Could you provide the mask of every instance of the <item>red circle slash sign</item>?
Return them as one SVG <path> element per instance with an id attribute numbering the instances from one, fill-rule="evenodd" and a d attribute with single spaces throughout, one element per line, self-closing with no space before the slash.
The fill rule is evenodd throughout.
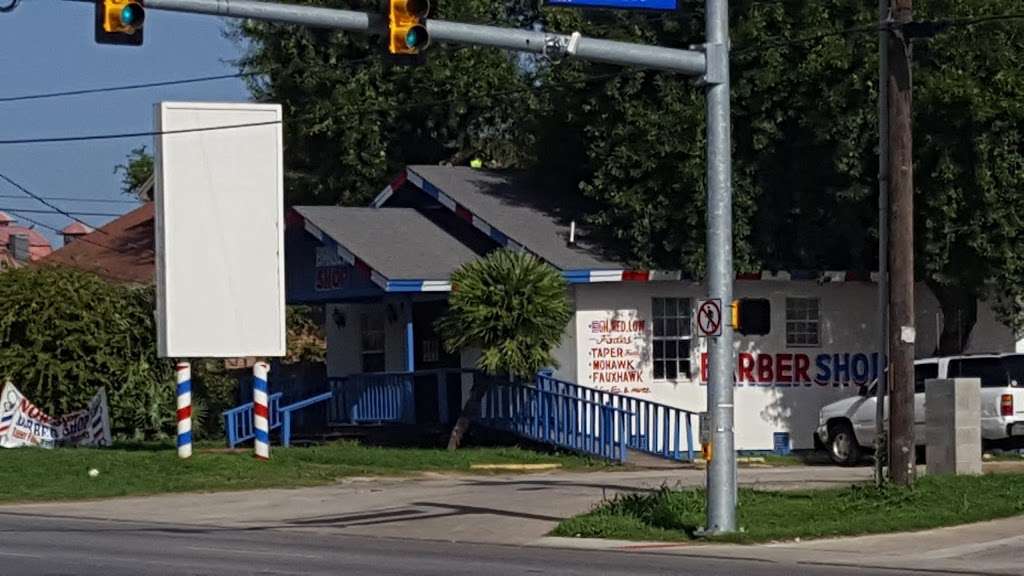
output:
<path id="1" fill-rule="evenodd" d="M 711 299 L 702 302 L 699 307 L 697 317 L 698 328 L 702 336 L 717 336 L 721 334 L 722 324 L 721 304 L 719 299 Z"/>

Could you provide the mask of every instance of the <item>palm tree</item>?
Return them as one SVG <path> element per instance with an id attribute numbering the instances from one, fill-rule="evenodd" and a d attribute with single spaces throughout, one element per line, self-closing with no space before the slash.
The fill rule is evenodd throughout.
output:
<path id="1" fill-rule="evenodd" d="M 560 341 L 572 313 L 565 280 L 557 270 L 528 253 L 504 249 L 492 253 L 483 259 L 468 263 L 454 273 L 448 311 L 436 324 L 448 352 L 455 352 L 467 348 L 478 349 L 481 353 L 477 367 L 488 375 L 512 379 L 530 379 L 541 368 L 556 364 L 550 352 Z M 448 447 L 451 451 L 458 447 L 473 418 L 479 415 L 481 403 L 489 385 L 488 378 L 476 378 L 468 400 L 451 433 Z"/>

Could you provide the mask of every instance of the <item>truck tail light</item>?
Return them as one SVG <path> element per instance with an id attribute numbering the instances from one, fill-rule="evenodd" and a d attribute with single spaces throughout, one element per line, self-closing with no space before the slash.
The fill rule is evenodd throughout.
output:
<path id="1" fill-rule="evenodd" d="M 1014 413 L 1014 407 L 1013 396 L 1009 394 L 1005 394 L 1001 396 L 1000 409 L 1000 414 L 1003 416 L 1012 416 Z"/>

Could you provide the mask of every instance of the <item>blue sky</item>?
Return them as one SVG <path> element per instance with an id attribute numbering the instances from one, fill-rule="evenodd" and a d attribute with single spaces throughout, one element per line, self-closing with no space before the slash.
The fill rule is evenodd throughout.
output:
<path id="1" fill-rule="evenodd" d="M 0 15 L 0 98 L 26 94 L 168 80 L 236 72 L 231 61 L 241 56 L 241 48 L 222 35 L 226 21 L 210 16 L 180 14 L 151 10 L 147 15 L 144 47 L 103 46 L 93 43 L 93 5 L 56 0 L 26 0 L 12 13 Z M 153 104 L 162 100 L 237 101 L 249 99 L 242 80 L 230 79 L 206 83 L 12 103 L 0 102 L 0 140 L 8 139 L 153 130 Z M 112 170 L 132 148 L 144 144 L 153 149 L 151 138 L 75 143 L 20 145 L 0 145 L 0 171 L 38 195 L 95 199 L 128 199 L 120 193 L 119 178 Z M 124 213 L 134 205 L 61 201 L 53 203 L 68 211 Z M 48 209 L 37 201 L 6 198 L 21 192 L 0 181 L 0 210 L 21 208 Z M 31 214 L 31 218 L 61 229 L 72 221 L 59 214 Z M 103 217 L 81 217 L 95 226 L 111 219 Z M 53 232 L 42 230 L 57 247 Z"/>

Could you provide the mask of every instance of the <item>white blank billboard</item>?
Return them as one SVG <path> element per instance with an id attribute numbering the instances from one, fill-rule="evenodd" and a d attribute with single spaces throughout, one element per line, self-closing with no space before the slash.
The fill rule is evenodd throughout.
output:
<path id="1" fill-rule="evenodd" d="M 164 102 L 155 106 L 156 144 L 156 231 L 158 348 L 161 356 L 174 358 L 284 356 L 286 348 L 285 334 L 283 181 L 281 109 L 280 105 Z"/>

